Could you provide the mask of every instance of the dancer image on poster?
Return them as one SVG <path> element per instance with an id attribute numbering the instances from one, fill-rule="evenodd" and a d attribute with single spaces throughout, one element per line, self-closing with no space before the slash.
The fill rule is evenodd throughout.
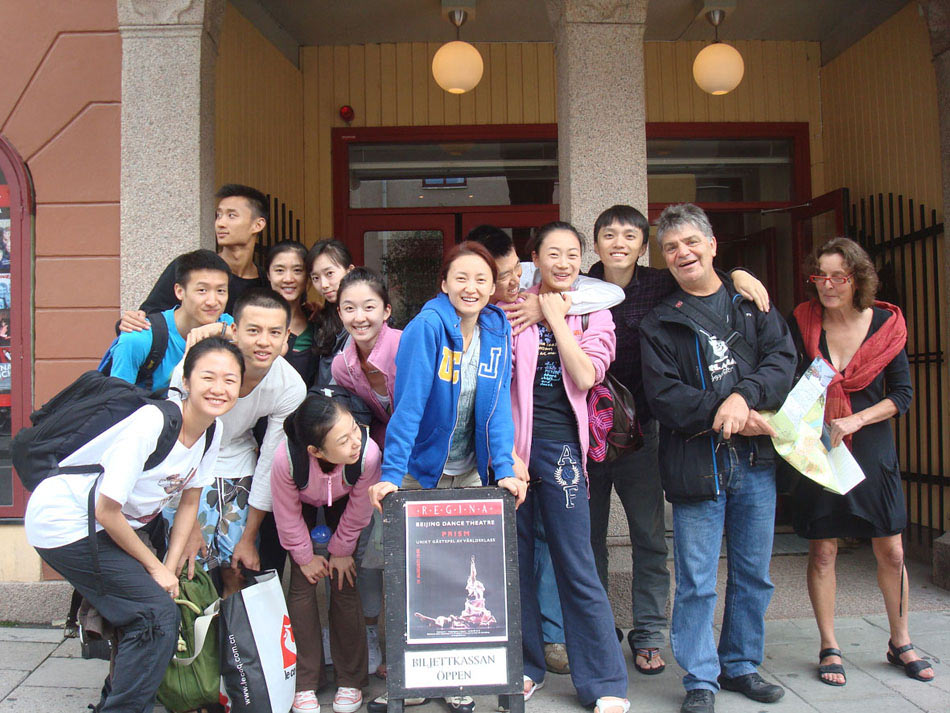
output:
<path id="1" fill-rule="evenodd" d="M 496 619 L 485 606 L 485 587 L 477 578 L 475 559 L 474 554 L 471 559 L 470 573 L 466 585 L 467 597 L 463 611 L 460 615 L 438 616 L 433 618 L 418 612 L 413 613 L 416 618 L 434 628 L 461 630 L 483 628 L 496 623 Z"/>

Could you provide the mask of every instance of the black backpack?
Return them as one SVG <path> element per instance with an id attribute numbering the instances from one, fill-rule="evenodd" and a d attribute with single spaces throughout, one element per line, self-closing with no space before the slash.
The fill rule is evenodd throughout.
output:
<path id="1" fill-rule="evenodd" d="M 25 489 L 32 491 L 44 480 L 55 475 L 77 473 L 101 476 L 104 467 L 98 463 L 59 467 L 60 461 L 143 406 L 154 405 L 162 411 L 165 423 L 155 449 L 145 462 L 143 470 L 154 468 L 168 456 L 179 436 L 182 423 L 181 410 L 176 403 L 152 396 L 142 388 L 94 370 L 86 372 L 29 416 L 33 426 L 21 429 L 12 439 L 11 452 L 13 465 Z M 95 485 L 90 489 L 88 505 L 89 527 L 95 571 L 99 571 L 97 549 L 95 545 Z M 215 430 L 215 423 L 206 431 L 204 453 L 210 448 Z"/>
<path id="2" fill-rule="evenodd" d="M 140 384 L 149 391 L 153 391 L 152 378 L 154 372 L 164 358 L 168 346 L 169 336 L 168 324 L 162 312 L 158 311 L 147 314 L 151 326 L 149 331 L 151 335 L 152 343 L 148 354 L 140 367 L 136 377 L 136 384 Z M 116 337 L 113 341 L 103 357 L 98 367 L 98 371 L 108 376 L 111 372 L 113 352 L 120 337 Z"/>

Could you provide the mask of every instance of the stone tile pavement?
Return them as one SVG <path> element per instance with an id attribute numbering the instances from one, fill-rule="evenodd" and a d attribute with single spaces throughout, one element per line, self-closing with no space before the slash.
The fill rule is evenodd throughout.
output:
<path id="1" fill-rule="evenodd" d="M 735 693 L 721 692 L 717 697 L 718 713 L 790 713 L 818 711 L 825 713 L 895 713 L 908 712 L 947 713 L 950 709 L 950 638 L 950 609 L 911 613 L 911 627 L 919 652 L 932 660 L 937 676 L 930 685 L 906 678 L 900 670 L 885 663 L 884 653 L 888 636 L 886 617 L 882 614 L 838 619 L 838 633 L 848 675 L 848 685 L 840 689 L 821 684 L 816 678 L 817 635 L 812 618 L 768 620 L 766 658 L 762 668 L 763 675 L 784 685 L 788 691 L 781 701 L 772 705 L 757 704 Z M 98 699 L 98 690 L 107 668 L 106 662 L 81 660 L 77 640 L 64 640 L 58 628 L 0 628 L 0 713 L 80 713 Z M 649 711 L 676 713 L 682 700 L 681 671 L 667 655 L 668 669 L 662 676 L 643 676 L 633 670 L 630 652 L 624 645 L 629 668 L 631 711 L 638 713 Z M 529 713 L 564 713 L 584 710 L 575 700 L 569 676 L 549 675 L 545 687 L 526 705 Z M 323 709 L 329 713 L 334 689 L 329 685 L 319 694 Z M 383 691 L 384 683 L 375 677 L 364 694 L 367 698 Z M 478 698 L 476 711 L 494 710 L 495 698 Z M 423 713 L 448 710 L 441 703 L 433 702 L 413 710 Z"/>

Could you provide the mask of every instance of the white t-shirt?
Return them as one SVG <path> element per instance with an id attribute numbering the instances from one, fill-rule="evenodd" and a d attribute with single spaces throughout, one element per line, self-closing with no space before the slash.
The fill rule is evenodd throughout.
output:
<path id="1" fill-rule="evenodd" d="M 223 428 L 222 442 L 214 472 L 217 477 L 236 479 L 254 475 L 248 501 L 251 506 L 267 512 L 272 511 L 272 497 L 270 487 L 270 469 L 274 453 L 282 438 L 284 421 L 300 404 L 306 396 L 306 386 L 296 370 L 284 358 L 279 356 L 259 383 L 248 395 L 239 398 L 233 407 L 220 418 Z M 253 433 L 254 426 L 262 416 L 267 418 L 266 432 L 258 456 L 258 445 Z M 172 374 L 170 386 L 182 388 L 182 364 L 178 365 Z"/>
<path id="2" fill-rule="evenodd" d="M 219 421 L 210 447 L 205 455 L 205 436 L 200 437 L 190 449 L 177 440 L 167 458 L 154 468 L 142 471 L 144 464 L 155 449 L 164 425 L 164 418 L 157 406 L 145 405 L 61 461 L 61 466 L 101 463 L 104 469 L 97 491 L 121 504 L 121 509 L 133 530 L 142 527 L 161 513 L 162 508 L 186 489 L 203 487 L 213 482 L 213 465 L 216 460 L 223 430 Z M 57 548 L 76 542 L 88 535 L 88 494 L 96 479 L 95 474 L 62 474 L 43 480 L 31 495 L 25 515 L 25 529 L 29 544 L 39 548 Z M 96 531 L 103 530 L 102 525 L 96 521 Z"/>

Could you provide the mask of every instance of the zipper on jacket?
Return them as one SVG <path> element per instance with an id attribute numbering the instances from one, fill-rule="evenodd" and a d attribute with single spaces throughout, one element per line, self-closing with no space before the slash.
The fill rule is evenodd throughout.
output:
<path id="1" fill-rule="evenodd" d="M 716 489 L 716 494 L 717 498 L 720 493 L 719 474 L 716 458 L 715 437 L 712 435 L 709 436 L 711 450 L 713 470 Z M 706 385 L 705 376 L 703 370 L 703 364 L 698 336 L 694 333 L 698 368 L 703 390 L 706 390 Z"/>
<path id="2" fill-rule="evenodd" d="M 492 462 L 490 441 L 489 434 L 489 429 L 491 421 L 497 406 L 499 394 L 501 389 L 501 382 L 499 377 L 494 397 L 485 425 L 485 440 L 488 459 L 488 463 L 486 463 L 486 470 Z M 511 352 L 510 347 L 505 357 L 505 366 L 507 366 L 507 358 Z M 500 376 L 502 370 L 496 373 Z M 476 448 L 476 462 L 477 460 L 477 446 Z M 476 375 L 476 386 L 478 377 Z M 500 368 L 503 365 L 499 364 Z"/>

